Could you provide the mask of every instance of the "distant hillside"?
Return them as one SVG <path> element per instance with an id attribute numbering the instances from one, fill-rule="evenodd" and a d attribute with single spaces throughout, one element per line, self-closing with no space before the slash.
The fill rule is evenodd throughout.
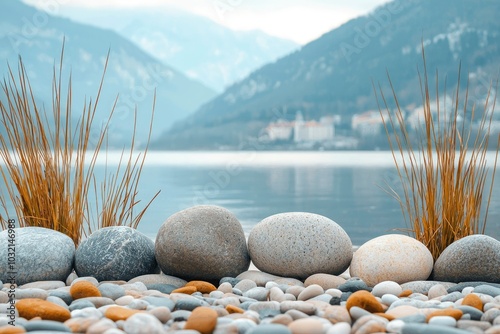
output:
<path id="1" fill-rule="evenodd" d="M 448 76 L 449 90 L 456 79 L 458 66 L 461 60 L 464 78 L 470 72 L 471 86 L 478 84 L 478 89 L 473 92 L 475 100 L 483 98 L 491 79 L 495 79 L 500 67 L 500 24 L 497 15 L 500 11 L 500 2 L 495 0 L 456 0 L 452 2 L 443 0 L 397 0 L 380 7 L 370 14 L 352 20 L 305 46 L 300 50 L 254 72 L 244 80 L 234 85 L 202 107 L 187 120 L 179 123 L 154 144 L 158 148 L 214 148 L 226 146 L 237 147 L 256 137 L 268 122 L 281 118 L 292 119 L 299 110 L 309 119 L 318 119 L 322 116 L 336 114 L 341 115 L 346 128 L 353 114 L 377 108 L 371 81 L 381 82 L 383 89 L 388 90 L 387 69 L 390 74 L 402 105 L 420 104 L 421 100 L 418 82 L 417 65 L 422 69 L 421 44 L 423 38 L 427 57 L 427 65 L 432 78 L 437 68 L 441 77 Z"/>
<path id="2" fill-rule="evenodd" d="M 221 92 L 231 84 L 242 79 L 263 65 L 273 61 L 297 49 L 298 45 L 293 42 L 268 35 L 260 31 L 234 31 L 224 27 L 204 17 L 175 9 L 163 7 L 152 9 L 94 9 L 80 8 L 74 9 L 70 8 L 61 8 L 61 14 L 77 21 L 113 30 L 137 44 L 146 52 L 165 63 L 177 69 L 191 78 L 198 80 L 208 86 Z"/>
<path id="3" fill-rule="evenodd" d="M 214 92 L 199 82 L 189 79 L 174 69 L 159 62 L 132 43 L 114 32 L 76 23 L 69 20 L 52 16 L 47 13 L 28 6 L 17 0 L 9 0 L 2 3 L 0 15 L 0 74 L 3 79 L 7 74 L 7 61 L 16 71 L 18 55 L 21 55 L 29 74 L 34 92 L 38 100 L 44 103 L 48 110 L 51 105 L 51 88 L 54 64 L 58 63 L 64 37 L 66 39 L 64 68 L 66 81 L 71 73 L 73 85 L 73 104 L 76 116 L 85 99 L 95 98 L 103 71 L 104 62 L 107 52 L 111 51 L 105 83 L 95 124 L 99 126 L 107 117 L 118 93 L 120 96 L 110 130 L 110 141 L 112 145 L 119 146 L 129 141 L 132 129 L 134 106 L 138 106 L 139 117 L 137 133 L 139 142 L 143 142 L 148 132 L 154 89 L 157 88 L 157 104 L 153 135 L 158 134 L 167 129 L 174 122 L 189 115 L 202 104 L 214 96 Z"/>

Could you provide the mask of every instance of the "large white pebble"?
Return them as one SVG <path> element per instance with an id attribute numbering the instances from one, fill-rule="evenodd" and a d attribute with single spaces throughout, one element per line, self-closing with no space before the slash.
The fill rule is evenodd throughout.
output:
<path id="1" fill-rule="evenodd" d="M 384 281 L 375 285 L 371 293 L 377 297 L 381 297 L 386 294 L 391 294 L 397 296 L 401 294 L 403 290 L 399 284 L 393 281 Z"/>
<path id="2" fill-rule="evenodd" d="M 368 241 L 360 247 L 354 254 L 350 267 L 350 274 L 354 277 L 359 277 L 370 286 L 372 287 L 381 282 L 389 280 L 396 282 L 400 284 L 412 281 L 426 280 L 431 274 L 433 267 L 433 259 L 431 253 L 424 244 L 413 238 L 403 235 L 393 234 L 378 237 Z"/>

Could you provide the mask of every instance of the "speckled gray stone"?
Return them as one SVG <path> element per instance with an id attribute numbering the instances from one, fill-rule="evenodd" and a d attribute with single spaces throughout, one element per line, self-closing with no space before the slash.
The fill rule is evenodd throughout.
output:
<path id="1" fill-rule="evenodd" d="M 152 240 L 136 230 L 132 228 L 124 226 L 114 226 L 100 229 L 92 234 L 80 244 L 75 253 L 75 271 L 80 277 L 85 276 L 93 276 L 99 281 L 129 280 L 140 275 L 159 273 L 159 269 L 156 262 L 154 252 L 154 244 Z"/>
<path id="2" fill-rule="evenodd" d="M 75 246 L 71 238 L 60 232 L 49 229 L 37 227 L 15 228 L 15 264 L 14 268 L 16 273 L 15 278 L 15 283 L 19 285 L 37 281 L 49 281 L 54 280 L 61 281 L 65 281 L 67 277 L 72 271 L 75 252 Z M 0 233 L 0 280 L 6 283 L 10 283 L 8 256 L 8 230 L 5 230 Z"/>
<path id="3" fill-rule="evenodd" d="M 107 297 L 111 299 L 115 300 L 125 295 L 125 289 L 122 287 L 118 285 L 110 283 L 101 283 L 98 288 L 100 292 L 102 297 Z"/>
<path id="4" fill-rule="evenodd" d="M 192 207 L 174 214 L 167 219 L 158 231 L 155 246 L 157 260 L 163 273 L 190 280 L 198 279 L 215 282 L 226 276 L 233 277 L 248 269 L 250 264 L 250 258 L 248 252 L 244 233 L 241 224 L 231 212 L 224 208 L 216 206 L 203 205 Z"/>
<path id="5" fill-rule="evenodd" d="M 454 242 L 445 249 L 436 261 L 434 268 L 434 279 L 439 280 L 453 282 L 482 281 L 496 283 L 500 283 L 500 242 L 493 238 L 485 235 L 471 235 L 458 240 Z"/>
<path id="6" fill-rule="evenodd" d="M 372 287 L 381 282 L 389 280 L 402 284 L 407 282 L 419 280 L 426 280 L 430 275 L 432 271 L 434 262 L 432 255 L 426 246 L 418 240 L 404 235 L 396 234 L 388 234 L 370 240 L 363 244 L 354 254 L 349 270 L 352 277 L 359 277 Z"/>
<path id="7" fill-rule="evenodd" d="M 290 212 L 277 214 L 266 218 L 256 225 L 250 233 L 248 241 L 249 252 L 255 266 L 262 271 L 276 275 L 304 279 L 314 274 L 321 273 L 339 275 L 347 269 L 352 258 L 352 243 L 349 237 L 342 227 L 328 218 L 317 214 L 302 212 Z"/>

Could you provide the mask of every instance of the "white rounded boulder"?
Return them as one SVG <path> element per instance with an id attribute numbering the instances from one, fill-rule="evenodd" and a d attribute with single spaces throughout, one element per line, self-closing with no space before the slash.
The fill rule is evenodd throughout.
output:
<path id="1" fill-rule="evenodd" d="M 265 218 L 253 228 L 249 236 L 248 245 L 250 256 L 255 266 L 262 271 L 280 276 L 304 279 L 314 274 L 321 273 L 339 275 L 347 269 L 352 258 L 352 244 L 348 235 L 338 224 L 326 217 L 312 213 L 300 212 L 291 212 L 278 214 Z"/>
<path id="2" fill-rule="evenodd" d="M 350 268 L 350 275 L 353 277 L 358 277 L 372 287 L 383 281 L 393 281 L 400 284 L 411 281 L 426 280 L 431 274 L 433 267 L 433 258 L 430 252 L 424 244 L 413 238 L 404 235 L 394 234 L 389 234 L 372 239 L 365 243 L 354 253 Z"/>

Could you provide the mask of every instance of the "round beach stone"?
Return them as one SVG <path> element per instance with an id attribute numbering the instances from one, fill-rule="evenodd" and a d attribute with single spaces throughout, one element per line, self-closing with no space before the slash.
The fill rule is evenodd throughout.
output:
<path id="1" fill-rule="evenodd" d="M 274 215 L 266 218 L 256 225 L 249 234 L 248 245 L 250 256 L 255 266 L 262 271 L 280 276 L 305 279 L 314 274 L 321 273 L 339 275 L 347 269 L 352 258 L 352 244 L 348 235 L 338 224 L 326 217 L 312 213 L 300 212 L 288 212 Z"/>
<path id="2" fill-rule="evenodd" d="M 381 282 L 390 280 L 400 284 L 407 282 L 421 280 L 426 280 L 431 274 L 433 267 L 433 259 L 431 253 L 424 244 L 413 238 L 404 235 L 394 234 L 389 234 L 378 237 L 368 241 L 364 244 L 355 252 L 351 263 L 350 270 L 351 276 L 360 278 L 372 287 Z"/>
<path id="3" fill-rule="evenodd" d="M 442 253 L 436 261 L 434 268 L 434 279 L 438 280 L 454 282 L 481 281 L 495 283 L 500 283 L 500 242 L 493 238 L 485 235 L 471 235 L 458 240 L 449 245 Z"/>
<path id="4" fill-rule="evenodd" d="M 189 280 L 203 280 L 211 282 L 218 281 L 224 277 L 235 277 L 249 268 L 250 262 L 244 233 L 241 224 L 231 212 L 222 207 L 206 205 L 192 207 L 174 214 L 165 221 L 158 231 L 155 246 L 156 257 L 163 273 Z"/>
<path id="5" fill-rule="evenodd" d="M 70 311 L 58 305 L 44 300 L 38 299 L 23 299 L 16 302 L 15 306 L 18 311 L 20 316 L 24 318 L 29 320 L 36 317 L 39 317 L 44 320 L 52 320 L 56 321 L 63 322 L 71 318 Z"/>
<path id="6" fill-rule="evenodd" d="M 397 296 L 399 296 L 402 292 L 403 291 L 401 287 L 398 283 L 391 281 L 384 281 L 375 285 L 372 291 L 372 294 L 377 297 L 381 297 L 386 294 L 391 294 Z"/>
<path id="7" fill-rule="evenodd" d="M 15 283 L 19 285 L 39 281 L 65 281 L 67 277 L 72 271 L 75 252 L 75 245 L 71 238 L 60 232 L 49 229 L 38 227 L 15 228 L 15 263 L 13 268 L 15 272 Z M 0 233 L 0 280 L 5 283 L 10 283 L 10 272 L 8 259 L 9 245 L 9 237 L 8 230 L 5 230 Z"/>
<path id="8" fill-rule="evenodd" d="M 151 274 L 159 272 L 154 253 L 154 242 L 143 234 L 132 228 L 124 226 L 114 226 L 100 229 L 92 234 L 80 244 L 75 253 L 75 271 L 80 276 L 93 276 L 99 281 L 129 280 L 140 275 Z"/>

